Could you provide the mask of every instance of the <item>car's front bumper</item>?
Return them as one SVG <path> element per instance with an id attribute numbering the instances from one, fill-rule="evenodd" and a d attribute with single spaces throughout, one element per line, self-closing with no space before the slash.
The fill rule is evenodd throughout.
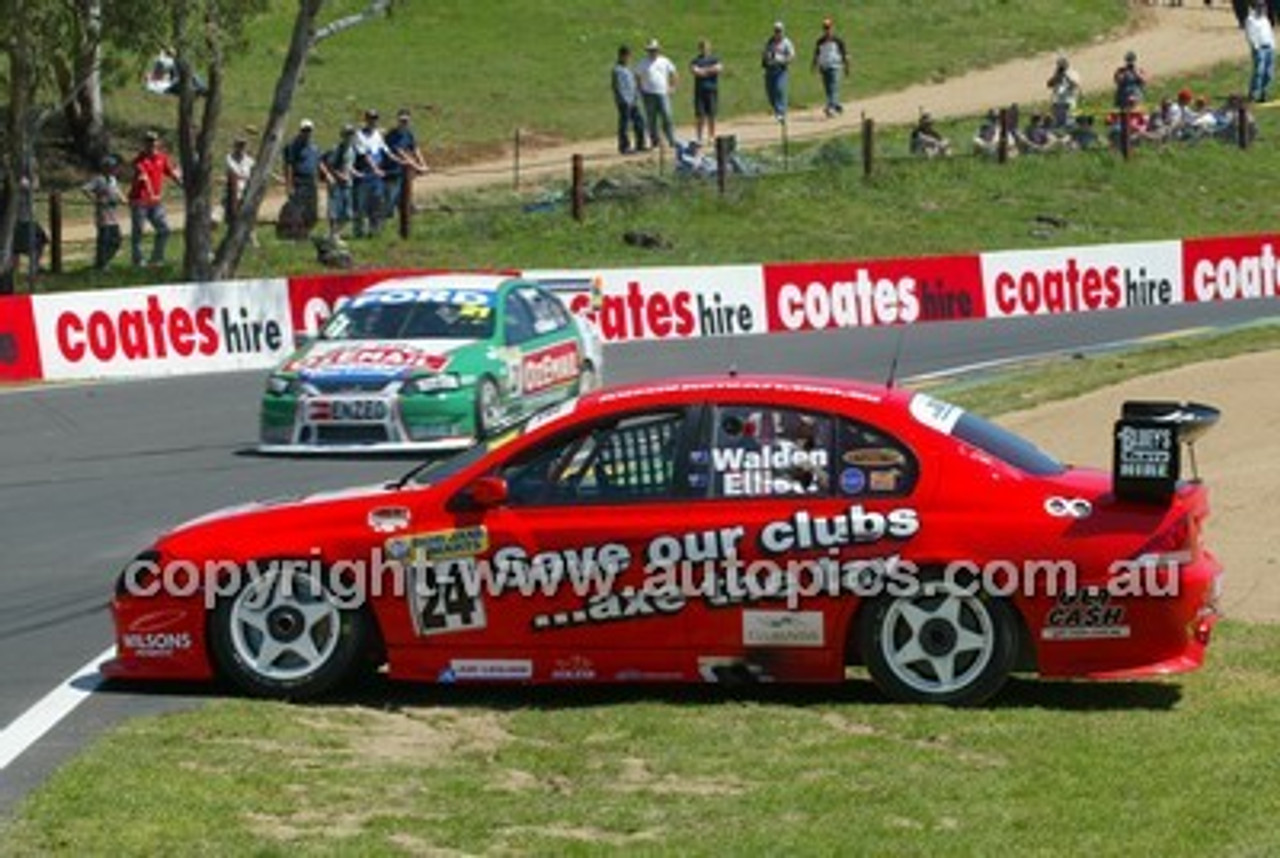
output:
<path id="1" fill-rule="evenodd" d="M 263 396 L 258 451 L 265 453 L 352 453 L 449 451 L 467 448 L 475 441 L 475 415 L 474 392 L 470 387 L 411 396 L 383 395 Z"/>

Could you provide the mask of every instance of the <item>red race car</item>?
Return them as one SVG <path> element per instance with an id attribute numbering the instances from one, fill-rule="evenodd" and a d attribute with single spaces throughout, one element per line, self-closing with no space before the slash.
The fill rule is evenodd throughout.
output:
<path id="1" fill-rule="evenodd" d="M 850 665 L 864 665 L 883 692 L 898 700 L 972 705 L 992 697 L 1014 670 L 1056 677 L 1129 678 L 1189 671 L 1201 665 L 1214 621 L 1221 566 L 1199 541 L 1209 497 L 1200 481 L 1181 479 L 1181 450 L 1217 420 L 1214 408 L 1182 403 L 1128 403 L 1116 424 L 1113 472 L 1068 467 L 994 424 L 922 393 L 815 377 L 692 378 L 606 390 L 566 402 L 481 446 L 424 467 L 391 484 L 235 508 L 180 526 L 131 563 L 120 576 L 113 605 L 118 655 L 102 669 L 110 678 L 227 679 L 250 694 L 304 699 L 325 692 L 359 672 L 385 666 L 391 679 L 440 683 L 743 682 L 841 682 Z"/>

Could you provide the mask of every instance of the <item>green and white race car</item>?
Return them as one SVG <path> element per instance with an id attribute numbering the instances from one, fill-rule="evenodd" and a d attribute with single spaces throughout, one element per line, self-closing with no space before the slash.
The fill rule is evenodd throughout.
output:
<path id="1" fill-rule="evenodd" d="M 601 340 L 589 321 L 570 313 L 554 294 L 534 281 L 491 275 L 447 274 L 394 279 L 377 284 L 354 296 L 330 318 L 316 338 L 305 344 L 269 376 L 261 405 L 260 452 L 357 452 L 460 449 L 496 433 L 548 405 L 597 387 L 603 368 Z"/>

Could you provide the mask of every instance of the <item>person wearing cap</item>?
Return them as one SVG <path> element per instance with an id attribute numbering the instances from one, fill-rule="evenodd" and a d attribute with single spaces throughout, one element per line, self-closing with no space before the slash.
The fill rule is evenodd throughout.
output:
<path id="1" fill-rule="evenodd" d="M 1069 59 L 1065 56 L 1058 56 L 1054 71 L 1046 85 L 1051 90 L 1051 112 L 1053 127 L 1061 129 L 1069 126 L 1083 93 L 1080 75 L 1070 65 Z"/>
<path id="2" fill-rule="evenodd" d="M 114 155 L 107 155 L 101 159 L 98 174 L 82 186 L 82 191 L 91 199 L 94 209 L 94 219 L 96 234 L 94 268 L 100 271 L 105 269 L 121 247 L 122 237 L 118 216 L 118 209 L 125 199 L 118 180 L 119 161 Z"/>
<path id="3" fill-rule="evenodd" d="M 339 143 L 324 155 L 320 162 L 320 174 L 328 189 L 327 213 L 330 238 L 341 237 L 341 231 L 353 216 L 354 183 L 358 175 L 356 165 L 357 157 L 355 145 L 355 125 L 347 124 L 342 129 Z"/>
<path id="4" fill-rule="evenodd" d="M 781 20 L 774 23 L 773 30 L 762 51 L 762 65 L 767 98 L 775 118 L 779 122 L 785 122 L 788 102 L 788 68 L 795 58 L 794 44 L 785 34 L 785 29 Z"/>
<path id="5" fill-rule="evenodd" d="M 320 174 L 321 151 L 314 139 L 314 122 L 310 119 L 305 118 L 300 121 L 298 134 L 283 149 L 284 176 L 287 194 L 298 209 L 302 223 L 308 232 L 318 221 L 318 201 L 317 184 Z"/>
<path id="6" fill-rule="evenodd" d="M 646 56 L 637 64 L 636 73 L 645 110 L 645 117 L 652 147 L 660 146 L 658 123 L 661 123 L 662 135 L 670 148 L 675 149 L 674 124 L 670 97 L 677 87 L 678 78 L 675 66 L 669 58 L 662 54 L 660 44 L 656 38 L 651 38 L 646 45 Z"/>
<path id="7" fill-rule="evenodd" d="M 1251 54 L 1252 70 L 1249 86 L 1249 99 L 1257 104 L 1268 101 L 1268 91 L 1274 76 L 1275 50 L 1275 39 L 1274 30 L 1270 19 L 1266 0 L 1254 0 L 1245 21 L 1244 30 Z"/>
<path id="8" fill-rule="evenodd" d="M 696 122 L 696 139 L 700 144 L 704 139 L 704 129 L 708 134 L 710 139 L 714 140 L 716 136 L 716 118 L 718 110 L 718 81 L 723 68 L 721 61 L 713 52 L 710 41 L 704 38 L 699 41 L 699 53 L 690 61 L 690 69 L 693 79 L 693 103 Z"/>
<path id="9" fill-rule="evenodd" d="M 632 54 L 630 48 L 624 44 L 618 48 L 617 57 L 611 73 L 611 87 L 617 112 L 617 141 L 619 154 L 628 154 L 633 151 L 641 152 L 646 150 L 645 124 L 641 108 L 641 101 L 638 81 L 635 73 L 630 66 Z"/>
<path id="10" fill-rule="evenodd" d="M 387 157 L 387 144 L 378 124 L 379 112 L 372 108 L 365 111 L 363 125 L 356 131 L 354 142 L 356 155 L 355 174 L 355 202 L 354 207 L 355 233 L 356 237 L 371 236 L 379 231 L 386 212 L 384 173 Z"/>
<path id="11" fill-rule="evenodd" d="M 1137 56 L 1132 50 L 1125 53 L 1124 64 L 1115 70 L 1113 77 L 1115 85 L 1114 106 L 1119 109 L 1127 109 L 1130 104 L 1140 104 L 1144 97 L 1144 90 L 1147 84 L 1147 78 L 1145 74 L 1137 65 Z"/>
<path id="12" fill-rule="evenodd" d="M 811 64 L 811 70 L 820 72 L 826 100 L 824 115 L 829 118 L 834 115 L 843 114 L 843 107 L 839 95 L 839 83 L 841 75 L 848 76 L 850 65 L 845 43 L 841 38 L 834 33 L 834 21 L 828 17 L 822 21 L 822 33 L 816 42 Z"/>
<path id="13" fill-rule="evenodd" d="M 164 262 L 166 244 L 170 231 L 163 202 L 164 181 L 166 176 L 181 184 L 181 174 L 160 145 L 158 134 L 152 130 L 145 134 L 143 150 L 132 161 L 134 175 L 128 196 L 131 218 L 131 255 L 133 264 L 140 267 L 143 263 L 142 238 L 146 223 L 150 224 L 154 232 L 154 240 L 150 262 L 151 266 L 161 266 Z"/>
<path id="14" fill-rule="evenodd" d="M 406 171 L 410 171 L 416 175 L 427 173 L 428 168 L 412 128 L 410 111 L 406 108 L 398 110 L 396 127 L 387 133 L 385 140 L 387 151 L 383 169 L 386 180 L 386 211 L 389 217 L 393 217 L 396 211 L 405 186 Z"/>
<path id="15" fill-rule="evenodd" d="M 238 136 L 233 140 L 232 149 L 225 159 L 225 184 L 223 204 L 224 212 L 224 222 L 229 225 L 240 209 L 248 183 L 256 161 L 247 151 L 247 137 Z M 252 237 L 252 244 L 257 245 L 256 235 Z"/>

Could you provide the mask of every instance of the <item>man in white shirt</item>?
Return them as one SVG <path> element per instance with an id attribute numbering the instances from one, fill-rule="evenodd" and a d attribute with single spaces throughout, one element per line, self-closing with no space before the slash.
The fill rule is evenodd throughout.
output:
<path id="1" fill-rule="evenodd" d="M 1251 51 L 1253 69 L 1250 83 L 1249 98 L 1258 104 L 1268 100 L 1267 91 L 1273 79 L 1275 42 L 1274 31 L 1268 15 L 1266 0 L 1255 0 L 1250 9 L 1245 22 L 1245 33 Z"/>
<path id="2" fill-rule="evenodd" d="M 1082 94 L 1082 87 L 1079 75 L 1070 65 L 1068 58 L 1061 55 L 1057 60 L 1054 73 L 1046 84 L 1051 91 L 1051 106 L 1054 128 L 1062 128 L 1070 125 Z"/>
<path id="3" fill-rule="evenodd" d="M 661 51 L 660 44 L 655 37 L 646 44 L 646 57 L 637 64 L 636 73 L 645 109 L 646 119 L 652 146 L 659 146 L 658 121 L 662 124 L 662 133 L 668 146 L 675 149 L 675 141 L 670 95 L 675 91 L 678 81 L 675 65 Z"/>
<path id="4" fill-rule="evenodd" d="M 766 94 L 776 120 L 781 123 L 785 121 L 788 103 L 788 70 L 796 55 L 794 44 L 785 34 L 784 24 L 780 21 L 775 23 L 772 34 L 765 44 L 762 53 L 762 66 L 764 70 Z"/>

